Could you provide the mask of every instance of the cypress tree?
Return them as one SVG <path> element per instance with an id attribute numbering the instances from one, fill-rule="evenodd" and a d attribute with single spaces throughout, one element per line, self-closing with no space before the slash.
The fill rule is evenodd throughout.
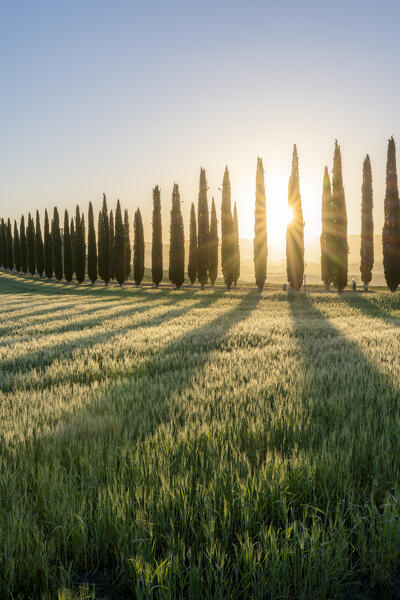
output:
<path id="1" fill-rule="evenodd" d="M 28 215 L 28 221 L 26 233 L 27 245 L 27 264 L 29 272 L 33 275 L 35 274 L 35 236 L 34 223 L 30 213 Z"/>
<path id="2" fill-rule="evenodd" d="M 8 265 L 7 254 L 7 240 L 6 223 L 5 223 L 3 218 L 2 217 L 1 224 L 1 249 L 2 261 L 2 265 L 4 269 L 7 269 Z"/>
<path id="3" fill-rule="evenodd" d="M 334 243 L 333 266 L 333 283 L 340 293 L 347 286 L 348 269 L 348 255 L 347 232 L 347 216 L 342 174 L 342 161 L 340 148 L 336 139 L 333 165 L 332 188 L 332 202 L 334 225 Z"/>
<path id="4" fill-rule="evenodd" d="M 332 259 L 334 251 L 334 233 L 333 210 L 333 206 L 331 184 L 327 166 L 325 166 L 323 181 L 322 208 L 321 215 L 322 227 L 320 239 L 321 253 L 321 278 L 327 291 L 333 280 L 333 263 Z"/>
<path id="5" fill-rule="evenodd" d="M 124 228 L 125 250 L 125 281 L 127 281 L 131 272 L 131 250 L 130 235 L 129 218 L 128 211 L 129 210 L 125 209 L 124 214 Z"/>
<path id="6" fill-rule="evenodd" d="M 362 199 L 361 212 L 361 246 L 360 250 L 361 262 L 360 266 L 361 276 L 364 285 L 368 285 L 372 278 L 372 270 L 374 262 L 374 240 L 373 235 L 374 231 L 373 218 L 373 198 L 372 175 L 370 158 L 368 153 L 364 159 L 363 168 Z"/>
<path id="7" fill-rule="evenodd" d="M 76 278 L 78 283 L 82 283 L 85 278 L 86 266 L 86 244 L 85 225 L 84 214 L 80 212 L 79 206 L 77 204 L 76 208 L 75 225 L 75 256 Z"/>
<path id="8" fill-rule="evenodd" d="M 259 156 L 257 159 L 256 183 L 255 206 L 254 242 L 253 244 L 254 254 L 255 279 L 259 291 L 261 292 L 265 283 L 267 271 L 267 257 L 268 253 L 267 240 L 266 200 L 264 173 L 262 160 Z"/>
<path id="9" fill-rule="evenodd" d="M 300 191 L 298 163 L 298 157 L 296 145 L 293 146 L 292 169 L 288 189 L 288 205 L 293 214 L 293 220 L 287 225 L 286 240 L 287 268 L 287 275 L 289 283 L 292 289 L 299 290 L 303 282 L 304 270 L 304 224 Z"/>
<path id="10" fill-rule="evenodd" d="M 113 212 L 111 209 L 109 216 L 109 237 L 110 259 L 110 280 L 114 280 L 116 277 L 116 270 L 115 247 L 115 234 L 114 219 Z"/>
<path id="11" fill-rule="evenodd" d="M 153 190 L 153 206 L 152 229 L 152 279 L 157 288 L 163 277 L 163 257 L 162 234 L 161 207 L 160 190 L 158 185 Z"/>
<path id="12" fill-rule="evenodd" d="M 9 270 L 12 271 L 14 267 L 13 245 L 12 228 L 10 218 L 8 218 L 7 225 L 7 265 Z"/>
<path id="13" fill-rule="evenodd" d="M 121 287 L 126 278 L 125 275 L 125 230 L 124 225 L 122 219 L 122 214 L 121 209 L 120 202 L 121 201 L 117 200 L 117 205 L 115 217 L 114 257 L 115 263 L 115 277 Z"/>
<path id="14" fill-rule="evenodd" d="M 218 272 L 218 247 L 219 243 L 218 232 L 218 224 L 215 203 L 212 196 L 211 211 L 210 227 L 209 244 L 209 274 L 212 287 L 216 280 Z"/>
<path id="15" fill-rule="evenodd" d="M 59 281 L 62 279 L 63 275 L 62 247 L 62 241 L 61 236 L 59 219 L 59 215 L 57 207 L 54 207 L 52 223 L 52 228 L 51 235 L 52 239 L 53 257 L 53 261 L 55 278 Z"/>
<path id="16" fill-rule="evenodd" d="M 399 283 L 400 249 L 400 205 L 397 176 L 396 157 L 396 151 L 394 139 L 392 136 L 388 142 L 386 176 L 386 192 L 384 204 L 384 223 L 382 235 L 384 273 L 387 285 L 390 291 L 395 291 Z"/>
<path id="17" fill-rule="evenodd" d="M 96 234 L 95 230 L 94 221 L 93 207 L 91 202 L 89 202 L 88 221 L 88 276 L 90 281 L 94 284 L 97 278 L 97 253 Z"/>
<path id="18" fill-rule="evenodd" d="M 68 212 L 69 211 L 65 210 L 64 217 L 64 232 L 63 236 L 64 240 L 64 277 L 67 282 L 71 282 L 73 275 L 73 269 L 72 250 L 71 237 L 69 223 L 69 217 Z"/>
<path id="19" fill-rule="evenodd" d="M 197 231 L 196 216 L 195 207 L 193 203 L 191 204 L 190 221 L 189 246 L 188 276 L 191 284 L 193 285 L 197 277 L 197 272 L 198 264 L 197 260 L 198 256 L 198 248 Z"/>
<path id="20" fill-rule="evenodd" d="M 17 223 L 18 222 L 14 221 L 14 229 L 13 244 L 14 262 L 16 270 L 19 273 L 21 269 L 20 250 L 20 244 L 18 228 Z"/>
<path id="21" fill-rule="evenodd" d="M 230 290 L 234 279 L 234 228 L 231 207 L 231 191 L 228 168 L 226 167 L 224 174 L 222 188 L 221 219 L 221 258 L 222 270 L 227 290 Z"/>
<path id="22" fill-rule="evenodd" d="M 238 220 L 236 202 L 234 204 L 233 220 L 234 242 L 233 252 L 234 262 L 233 278 L 234 286 L 235 288 L 240 275 L 240 246 L 239 235 Z"/>
<path id="23" fill-rule="evenodd" d="M 142 219 L 141 214 L 139 209 L 135 212 L 134 221 L 134 239 L 133 258 L 134 276 L 134 280 L 137 286 L 139 286 L 143 279 L 144 273 L 144 254 L 145 250 L 144 241 L 144 235 Z"/>
<path id="24" fill-rule="evenodd" d="M 20 251 L 21 271 L 26 274 L 28 269 L 27 264 L 27 245 L 25 229 L 25 222 L 23 214 L 20 223 L 20 233 L 19 237 L 20 243 Z"/>
<path id="25" fill-rule="evenodd" d="M 208 281 L 209 257 L 209 218 L 207 194 L 207 185 L 205 169 L 201 168 L 200 173 L 199 191 L 198 200 L 198 236 L 197 271 L 197 276 L 202 290 Z"/>
<path id="26" fill-rule="evenodd" d="M 52 237 L 50 231 L 49 221 L 47 209 L 45 210 L 44 233 L 44 264 L 46 277 L 50 280 L 53 276 L 53 258 Z"/>
<path id="27" fill-rule="evenodd" d="M 0 264 L 1 268 L 3 265 L 2 248 L 1 240 L 2 234 L 2 224 L 0 220 Z"/>
<path id="28" fill-rule="evenodd" d="M 181 210 L 181 204 L 178 184 L 174 183 L 172 197 L 172 206 L 170 215 L 171 219 L 170 224 L 170 241 L 169 264 L 169 280 L 179 289 L 182 285 L 184 281 L 184 256 L 185 252 L 184 243 L 184 235 L 183 220 Z"/>
<path id="29" fill-rule="evenodd" d="M 98 259 L 98 272 L 99 278 L 103 280 L 103 267 L 102 254 L 103 240 L 102 236 L 103 234 L 103 230 L 102 211 L 100 211 L 98 217 L 97 239 Z"/>
<path id="30" fill-rule="evenodd" d="M 42 277 L 44 270 L 44 249 L 42 236 L 40 222 L 40 218 L 38 210 L 36 212 L 36 221 L 35 244 L 36 269 L 40 277 Z"/>
<path id="31" fill-rule="evenodd" d="M 98 246 L 98 262 L 100 275 L 105 284 L 108 285 L 110 278 L 110 244 L 109 240 L 110 236 L 109 231 L 109 225 L 107 203 L 105 194 L 103 194 L 103 203 L 101 213 L 99 217 Z"/>
<path id="32" fill-rule="evenodd" d="M 71 253 L 72 273 L 72 278 L 76 273 L 76 236 L 75 225 L 73 217 L 71 217 L 70 223 L 70 227 L 71 249 Z"/>

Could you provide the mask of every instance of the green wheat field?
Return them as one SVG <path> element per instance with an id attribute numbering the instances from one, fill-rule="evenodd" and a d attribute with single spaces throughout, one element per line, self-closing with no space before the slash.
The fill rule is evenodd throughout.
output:
<path id="1" fill-rule="evenodd" d="M 144 598 L 148 599 L 383 598 L 397 597 L 400 534 L 400 297 L 382 290 L 369 293 L 289 293 L 243 289 L 228 293 L 222 289 L 141 289 L 65 284 L 2 273 L 0 303 L 0 598 Z"/>

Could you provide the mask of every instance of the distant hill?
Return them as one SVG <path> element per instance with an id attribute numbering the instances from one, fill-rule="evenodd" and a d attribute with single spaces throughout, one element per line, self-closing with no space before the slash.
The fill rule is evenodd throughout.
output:
<path id="1" fill-rule="evenodd" d="M 320 282 L 320 239 L 316 237 L 306 243 L 305 255 L 307 282 L 316 284 Z M 282 283 L 286 281 L 286 262 L 285 249 L 270 248 L 269 252 L 267 272 L 267 282 Z M 247 239 L 240 239 L 241 267 L 240 281 L 245 282 L 254 282 L 253 250 L 253 240 Z M 349 250 L 349 283 L 353 276 L 360 285 L 360 235 L 351 233 L 348 237 Z M 382 235 L 374 235 L 374 244 L 375 258 L 372 285 L 385 285 L 383 274 Z M 163 257 L 164 269 L 168 274 L 169 250 L 169 244 L 163 244 Z M 145 248 L 145 267 L 151 267 L 151 243 L 147 242 Z M 189 245 L 188 240 L 185 244 L 185 263 L 187 264 Z M 222 276 L 220 265 L 218 276 Z"/>

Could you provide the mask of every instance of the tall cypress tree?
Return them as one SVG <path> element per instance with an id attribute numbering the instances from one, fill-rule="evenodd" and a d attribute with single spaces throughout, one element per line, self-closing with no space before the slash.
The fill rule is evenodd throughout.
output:
<path id="1" fill-rule="evenodd" d="M 13 245 L 12 228 L 10 218 L 8 218 L 7 225 L 7 265 L 9 270 L 12 271 L 14 267 Z"/>
<path id="2" fill-rule="evenodd" d="M 303 282 L 304 270 L 304 224 L 300 191 L 298 163 L 298 157 L 296 145 L 293 146 L 292 169 L 288 189 L 288 205 L 293 214 L 293 220 L 287 225 L 286 240 L 287 268 L 287 275 L 289 283 L 292 289 L 299 290 Z"/>
<path id="3" fill-rule="evenodd" d="M 374 262 L 374 245 L 373 204 L 373 198 L 372 175 L 371 164 L 369 155 L 367 154 L 364 160 L 363 167 L 362 199 L 361 210 L 361 246 L 360 250 L 361 262 L 360 266 L 361 278 L 364 284 L 368 285 L 372 278 L 372 270 Z"/>
<path id="4" fill-rule="evenodd" d="M 36 269 L 40 277 L 42 277 L 44 270 L 44 249 L 42 235 L 41 231 L 40 218 L 38 210 L 36 212 L 36 221 L 35 244 Z"/>
<path id="5" fill-rule="evenodd" d="M 133 258 L 134 276 L 134 280 L 137 286 L 139 286 L 143 279 L 144 273 L 144 254 L 145 250 L 144 241 L 144 235 L 142 219 L 141 214 L 139 208 L 138 208 L 134 216 L 134 239 Z"/>
<path id="6" fill-rule="evenodd" d="M 237 287 L 237 282 L 240 276 L 240 249 L 239 232 L 237 211 L 236 202 L 234 204 L 233 220 L 234 242 L 233 256 L 234 258 L 234 270 L 233 277 L 234 287 Z"/>
<path id="7" fill-rule="evenodd" d="M 122 216 L 120 201 L 117 199 L 117 206 L 115 216 L 115 225 L 114 248 L 115 272 L 115 277 L 121 287 L 126 278 L 125 275 L 125 231 Z"/>
<path id="8" fill-rule="evenodd" d="M 22 214 L 20 224 L 20 233 L 19 237 L 20 243 L 20 251 L 21 271 L 26 274 L 28 269 L 27 264 L 27 245 L 25 229 L 25 222 L 24 217 Z"/>
<path id="9" fill-rule="evenodd" d="M 114 220 L 113 211 L 111 210 L 109 214 L 109 237 L 110 259 L 110 279 L 113 280 L 116 278 L 116 271 L 115 248 L 115 233 Z"/>
<path id="10" fill-rule="evenodd" d="M 17 223 L 18 222 L 14 221 L 14 229 L 13 244 L 14 262 L 16 270 L 19 273 L 21 269 L 20 250 L 20 244 L 18 228 Z"/>
<path id="11" fill-rule="evenodd" d="M 184 231 L 180 197 L 178 184 L 174 183 L 172 197 L 172 206 L 170 215 L 171 219 L 170 224 L 170 241 L 169 264 L 169 280 L 179 289 L 182 285 L 184 281 L 184 256 L 185 252 L 184 243 Z"/>
<path id="12" fill-rule="evenodd" d="M 127 281 L 131 272 L 131 250 L 130 235 L 129 216 L 128 211 L 129 210 L 125 209 L 124 214 L 124 229 L 125 251 L 125 281 Z"/>
<path id="13" fill-rule="evenodd" d="M 85 225 L 84 214 L 80 212 L 79 206 L 77 204 L 76 208 L 75 225 L 75 256 L 76 278 L 78 283 L 82 283 L 85 278 L 86 264 L 86 244 Z"/>
<path id="14" fill-rule="evenodd" d="M 264 174 L 262 159 L 258 156 L 257 161 L 256 182 L 255 205 L 254 244 L 253 242 L 255 275 L 256 283 L 259 291 L 261 292 L 265 283 L 267 271 L 267 257 L 268 253 L 267 240 L 266 198 Z"/>
<path id="15" fill-rule="evenodd" d="M 44 233 L 44 264 L 46 277 L 50 280 L 53 276 L 53 256 L 52 237 L 50 232 L 50 228 L 48 214 L 47 209 L 45 210 Z"/>
<path id="16" fill-rule="evenodd" d="M 28 269 L 32 276 L 35 274 L 35 263 L 36 265 L 35 256 L 35 236 L 34 221 L 29 212 L 28 217 L 28 221 L 26 233 L 27 245 L 27 257 Z"/>
<path id="17" fill-rule="evenodd" d="M 94 221 L 93 207 L 91 202 L 89 202 L 88 221 L 88 276 L 90 281 L 94 284 L 97 278 L 97 253 L 96 234 L 95 230 Z"/>
<path id="18" fill-rule="evenodd" d="M 1 249 L 2 261 L 2 265 L 4 269 L 7 269 L 8 265 L 7 254 L 7 238 L 6 223 L 5 223 L 3 218 L 2 217 L 1 224 Z"/>
<path id="19" fill-rule="evenodd" d="M 70 234 L 71 242 L 72 272 L 72 278 L 76 273 L 76 234 L 74 218 L 72 217 L 71 216 L 70 225 Z"/>
<path id="20" fill-rule="evenodd" d="M 153 206 L 152 229 L 152 279 L 157 288 L 163 277 L 163 257 L 162 234 L 161 207 L 160 190 L 158 185 L 153 190 Z"/>
<path id="21" fill-rule="evenodd" d="M 54 207 L 52 223 L 52 233 L 53 261 L 55 278 L 59 281 L 62 279 L 63 275 L 62 246 L 62 241 L 61 236 L 59 219 L 59 215 L 57 207 Z"/>
<path id="22" fill-rule="evenodd" d="M 70 229 L 69 222 L 70 224 L 68 212 L 69 211 L 65 210 L 64 217 L 64 235 L 63 233 L 64 241 L 64 277 L 67 282 L 71 282 L 73 277 L 73 270 L 72 249 Z"/>
<path id="23" fill-rule="evenodd" d="M 190 220 L 189 247 L 188 275 L 191 284 L 193 285 L 196 280 L 197 276 L 198 260 L 197 262 L 198 254 L 197 225 L 196 222 L 196 213 L 194 203 L 191 204 Z"/>
<path id="24" fill-rule="evenodd" d="M 334 243 L 333 266 L 333 282 L 338 291 L 343 291 L 347 284 L 348 272 L 348 254 L 347 231 L 347 217 L 344 188 L 342 174 L 342 161 L 340 148 L 336 139 L 333 165 L 332 188 L 332 200 L 334 223 Z"/>
<path id="25" fill-rule="evenodd" d="M 199 191 L 198 200 L 198 242 L 197 265 L 197 276 L 202 290 L 208 281 L 209 257 L 209 218 L 207 194 L 207 185 L 205 169 L 201 168 L 200 173 Z"/>
<path id="26" fill-rule="evenodd" d="M 103 203 L 101 213 L 99 217 L 98 246 L 98 258 L 99 274 L 106 285 L 108 285 L 110 278 L 110 258 L 109 225 L 107 203 L 105 194 L 103 194 Z"/>
<path id="27" fill-rule="evenodd" d="M 399 273 L 400 263 L 400 205 L 397 176 L 395 139 L 391 137 L 388 143 L 386 174 L 386 192 L 384 204 L 384 223 L 382 235 L 384 273 L 387 285 L 391 291 L 395 291 L 400 281 Z"/>
<path id="28" fill-rule="evenodd" d="M 209 271 L 210 281 L 212 286 L 214 285 L 217 277 L 218 271 L 218 247 L 219 243 L 218 232 L 218 225 L 216 209 L 214 199 L 212 196 L 211 211 L 210 225 L 209 246 Z"/>
<path id="29" fill-rule="evenodd" d="M 0 220 L 0 264 L 1 268 L 3 265 L 2 248 L 1 238 L 2 236 L 2 223 Z"/>
<path id="30" fill-rule="evenodd" d="M 322 207 L 321 215 L 322 227 L 320 239 L 321 253 L 321 278 L 327 291 L 333 280 L 333 263 L 332 259 L 334 251 L 334 233 L 333 210 L 333 206 L 331 184 L 327 166 L 325 166 L 323 182 Z"/>
<path id="31" fill-rule="evenodd" d="M 221 258 L 222 270 L 227 290 L 230 290 L 234 279 L 234 228 L 231 207 L 231 189 L 228 168 L 226 167 L 224 174 L 222 188 L 221 219 Z"/>

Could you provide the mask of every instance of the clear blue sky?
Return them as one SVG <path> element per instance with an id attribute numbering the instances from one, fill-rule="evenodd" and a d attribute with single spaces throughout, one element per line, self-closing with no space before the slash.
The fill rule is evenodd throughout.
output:
<path id="1" fill-rule="evenodd" d="M 146 239 L 150 234 L 152 186 L 159 184 L 162 190 L 165 240 L 169 226 L 168 218 L 173 181 L 180 184 L 186 223 L 191 201 L 196 201 L 200 166 L 205 166 L 211 194 L 215 195 L 219 212 L 221 183 L 225 164 L 230 168 L 233 198 L 238 203 L 241 237 L 251 236 L 256 158 L 264 157 L 271 239 L 286 235 L 279 223 L 287 201 L 287 187 L 293 142 L 298 144 L 303 202 L 307 236 L 318 234 L 323 170 L 325 163 L 331 168 L 335 137 L 342 147 L 350 232 L 358 232 L 362 160 L 366 151 L 371 154 L 375 193 L 375 225 L 378 233 L 382 225 L 387 137 L 393 134 L 400 143 L 399 60 L 400 3 L 393 1 L 278 1 L 152 2 L 85 0 L 30 1 L 2 0 L 0 22 L 0 214 L 15 218 L 35 208 L 73 209 L 77 202 L 86 210 L 90 199 L 98 210 L 104 190 L 112 207 L 118 196 L 131 215 L 139 205 L 144 215 Z"/>

